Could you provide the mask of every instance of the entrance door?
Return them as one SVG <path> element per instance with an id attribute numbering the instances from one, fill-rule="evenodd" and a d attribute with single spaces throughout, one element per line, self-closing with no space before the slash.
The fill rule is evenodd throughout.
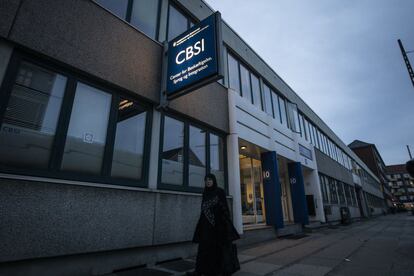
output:
<path id="1" fill-rule="evenodd" d="M 241 194 L 241 199 L 243 220 L 243 224 L 255 224 L 264 223 L 265 221 L 264 194 L 263 189 L 261 161 L 253 158 L 247 157 L 240 157 L 240 172 Z"/>

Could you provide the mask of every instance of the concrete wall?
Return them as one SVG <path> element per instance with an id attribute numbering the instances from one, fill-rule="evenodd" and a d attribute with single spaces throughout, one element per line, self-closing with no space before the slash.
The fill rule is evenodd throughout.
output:
<path id="1" fill-rule="evenodd" d="M 166 192 L 162 193 L 143 189 L 131 190 L 106 187 L 95 187 L 55 183 L 39 182 L 5 179 L 0 179 L 0 211 L 1 231 L 0 262 L 36 258 L 106 251 L 189 241 L 191 240 L 200 211 L 201 195 L 195 194 Z"/>
<path id="2" fill-rule="evenodd" d="M 0 37 L 7 37 L 8 35 L 14 20 L 21 1 L 22 0 L 2 0 L 0 3 Z"/>

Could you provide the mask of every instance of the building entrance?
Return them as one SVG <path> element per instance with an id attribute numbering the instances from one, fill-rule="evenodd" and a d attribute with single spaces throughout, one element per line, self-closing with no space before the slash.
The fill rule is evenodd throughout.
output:
<path id="1" fill-rule="evenodd" d="M 242 215 L 244 225 L 256 224 L 260 224 L 265 223 L 265 217 L 264 196 L 262 176 L 262 172 L 261 161 L 257 159 L 245 156 L 240 156 L 240 173 L 241 193 Z"/>

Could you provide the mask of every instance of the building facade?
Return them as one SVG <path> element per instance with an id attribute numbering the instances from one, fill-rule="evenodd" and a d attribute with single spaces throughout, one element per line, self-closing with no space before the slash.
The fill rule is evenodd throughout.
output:
<path id="1" fill-rule="evenodd" d="M 406 209 L 412 209 L 414 204 L 414 178 L 407 172 L 405 164 L 399 164 L 395 165 L 386 166 L 387 176 L 388 181 L 392 194 L 395 199 L 396 203 L 403 204 Z"/>
<path id="2" fill-rule="evenodd" d="M 393 205 L 393 200 L 391 192 L 389 187 L 387 175 L 386 166 L 378 150 L 374 144 L 367 143 L 359 140 L 355 140 L 348 145 L 356 154 L 368 167 L 373 173 L 377 176 L 381 183 L 381 189 L 383 193 L 385 202 L 387 208 L 391 208 Z"/>
<path id="3" fill-rule="evenodd" d="M 224 78 L 170 102 L 168 108 L 160 108 L 163 44 L 213 13 L 212 9 L 202 1 L 74 0 L 38 1 L 4 0 L 0 7 L 0 210 L 1 228 L 0 273 L 20 273 L 36 275 L 47 270 L 52 274 L 82 275 L 110 273 L 117 270 L 192 255 L 195 249 L 191 239 L 199 215 L 204 174 L 211 172 L 216 175 L 220 186 L 226 190 L 235 226 L 241 234 L 261 228 L 273 229 L 278 235 L 291 226 L 340 221 L 342 208 L 347 208 L 353 219 L 381 214 L 384 208 L 379 179 L 335 134 L 229 25 L 222 21 Z"/>

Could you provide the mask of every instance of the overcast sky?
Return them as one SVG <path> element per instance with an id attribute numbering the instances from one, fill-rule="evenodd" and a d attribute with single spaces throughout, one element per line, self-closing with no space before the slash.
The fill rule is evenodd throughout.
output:
<path id="1" fill-rule="evenodd" d="M 406 146 L 409 144 L 414 155 L 414 88 L 411 83 L 396 40 L 401 38 L 406 51 L 414 50 L 414 0 L 257 0 L 253 1 L 241 0 L 205 0 L 212 8 L 221 12 L 223 18 L 295 91 L 328 125 L 347 145 L 356 139 L 376 144 L 386 165 L 404 163 L 409 159 Z M 414 67 L 414 53 L 408 55 Z"/>

